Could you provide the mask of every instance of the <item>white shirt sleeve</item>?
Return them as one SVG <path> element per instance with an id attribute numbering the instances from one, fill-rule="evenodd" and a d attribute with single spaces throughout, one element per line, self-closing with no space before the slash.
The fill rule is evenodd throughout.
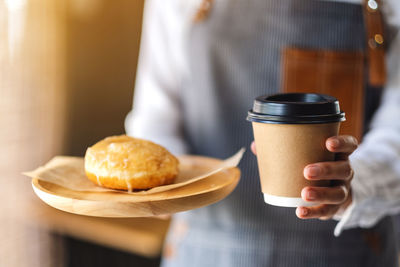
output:
<path id="1" fill-rule="evenodd" d="M 370 130 L 365 136 L 363 141 L 355 152 L 350 157 L 350 162 L 355 175 L 351 185 L 353 197 L 353 202 L 345 211 L 335 229 L 334 235 L 338 236 L 345 229 L 356 227 L 368 228 L 373 226 L 381 219 L 385 216 L 395 214 L 400 212 L 400 34 L 398 33 L 396 38 L 391 45 L 391 49 L 388 55 L 388 84 L 384 93 L 382 102 L 373 119 Z M 396 22 L 400 22 L 398 16 Z M 397 2 L 397 10 L 399 6 Z M 392 17 L 392 21 L 396 19 Z"/>
<path id="2" fill-rule="evenodd" d="M 175 154 L 182 154 L 187 152 L 187 147 L 183 138 L 181 105 L 179 96 L 181 88 L 182 79 L 185 70 L 184 63 L 183 42 L 185 27 L 188 23 L 190 12 L 189 6 L 183 3 L 187 1 L 159 0 L 147 0 L 145 6 L 141 45 L 135 90 L 133 109 L 126 117 L 125 124 L 126 133 L 131 136 L 148 139 L 164 146 Z"/>

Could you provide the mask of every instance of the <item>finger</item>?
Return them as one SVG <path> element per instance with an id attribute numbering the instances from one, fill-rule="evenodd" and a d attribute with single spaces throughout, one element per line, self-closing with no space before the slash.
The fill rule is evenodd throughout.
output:
<path id="1" fill-rule="evenodd" d="M 313 180 L 344 180 L 346 181 L 352 179 L 353 172 L 351 167 L 348 161 L 334 161 L 330 162 L 325 162 L 315 163 L 308 165 L 304 168 L 303 174 L 306 179 Z"/>
<path id="2" fill-rule="evenodd" d="M 296 214 L 298 218 L 303 219 L 308 219 L 317 218 L 325 220 L 328 219 L 332 218 L 335 213 L 337 212 L 340 207 L 340 205 L 318 205 L 320 206 L 310 207 L 298 207 L 296 210 Z"/>
<path id="3" fill-rule="evenodd" d="M 302 197 L 305 201 L 310 202 L 314 202 L 322 204 L 340 204 L 346 201 L 346 200 L 348 196 L 348 190 L 346 186 L 344 185 L 340 185 L 342 186 L 328 187 L 306 187 L 302 189 L 301 194 Z"/>
<path id="4" fill-rule="evenodd" d="M 342 135 L 338 136 L 335 136 L 331 137 L 326 140 L 326 146 L 329 151 L 337 153 L 344 153 L 351 154 L 358 146 L 358 142 L 356 138 L 352 136 L 348 135 Z"/>
<path id="5" fill-rule="evenodd" d="M 257 154 L 256 151 L 256 146 L 254 140 L 251 144 L 250 149 L 251 147 L 251 150 L 255 156 Z"/>
<path id="6" fill-rule="evenodd" d="M 154 215 L 153 218 L 165 220 L 167 220 L 171 219 L 171 214 L 163 214 L 161 215 Z"/>

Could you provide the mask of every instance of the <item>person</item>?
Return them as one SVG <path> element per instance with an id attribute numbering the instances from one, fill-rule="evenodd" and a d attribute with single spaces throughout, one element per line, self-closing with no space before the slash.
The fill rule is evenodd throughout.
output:
<path id="1" fill-rule="evenodd" d="M 298 47 L 339 51 L 366 51 L 365 30 L 361 0 L 324 1 L 320 0 L 249 0 L 219 0 L 203 2 L 202 19 L 192 19 L 198 15 L 200 1 L 170 0 L 146 0 L 142 38 L 133 109 L 126 118 L 127 135 L 149 139 L 165 146 L 175 154 L 190 153 L 225 159 L 243 146 L 250 147 L 253 140 L 251 127 L 245 118 L 255 96 L 277 93 L 279 89 L 280 53 L 283 47 Z M 351 136 L 339 136 L 328 138 L 326 145 L 328 150 L 345 154 L 341 161 L 312 164 L 320 168 L 317 173 L 306 167 L 304 173 L 306 178 L 328 179 L 348 181 L 348 186 L 310 191 L 310 187 L 302 190 L 302 197 L 307 201 L 317 201 L 323 203 L 315 208 L 300 207 L 296 209 L 271 206 L 264 203 L 260 189 L 256 157 L 246 152 L 240 164 L 242 176 L 237 188 L 225 199 L 210 206 L 174 215 L 165 246 L 162 266 L 398 266 L 397 250 L 393 222 L 390 216 L 400 211 L 400 35 L 392 39 L 388 55 L 388 79 L 379 108 L 375 113 L 361 144 L 357 147 L 356 139 Z M 398 31 L 400 24 L 400 4 L 394 0 L 383 2 L 387 22 Z"/>

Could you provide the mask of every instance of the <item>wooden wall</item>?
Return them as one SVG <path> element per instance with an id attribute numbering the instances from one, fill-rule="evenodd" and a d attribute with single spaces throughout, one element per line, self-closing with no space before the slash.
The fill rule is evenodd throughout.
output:
<path id="1" fill-rule="evenodd" d="M 124 117 L 131 107 L 139 43 L 143 4 L 143 0 L 2 0 L 0 6 L 0 218 L 0 266 L 29 267 L 61 266 L 63 258 L 60 241 L 49 234 L 47 228 L 41 227 L 47 222 L 36 219 L 57 218 L 57 212 L 41 204 L 31 189 L 30 180 L 19 173 L 35 168 L 58 154 L 82 155 L 88 145 L 107 135 L 122 133 Z"/>
<path id="2" fill-rule="evenodd" d="M 92 8 L 89 4 L 85 7 L 81 0 L 75 0 L 70 3 L 66 26 L 66 79 L 68 111 L 67 116 L 67 143 L 66 150 L 67 154 L 83 155 L 85 147 L 108 135 L 124 133 L 124 118 L 132 106 L 133 92 L 141 26 L 143 1 L 133 0 L 104 1 L 92 0 L 87 2 L 96 4 Z"/>

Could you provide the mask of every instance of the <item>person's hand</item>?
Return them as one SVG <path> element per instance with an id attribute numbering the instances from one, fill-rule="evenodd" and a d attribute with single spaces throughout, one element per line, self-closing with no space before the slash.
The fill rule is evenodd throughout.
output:
<path id="1" fill-rule="evenodd" d="M 296 214 L 299 218 L 304 219 L 318 218 L 324 220 L 332 218 L 338 211 L 342 211 L 349 206 L 352 200 L 350 186 L 351 179 L 353 178 L 353 171 L 349 163 L 348 156 L 357 148 L 358 144 L 357 139 L 352 136 L 343 135 L 331 137 L 326 140 L 326 146 L 329 151 L 336 153 L 336 161 L 332 162 L 320 162 L 307 165 L 304 169 L 304 175 L 307 180 L 331 180 L 333 185 L 330 187 L 306 187 L 302 189 L 301 196 L 305 201 L 318 203 L 318 205 L 311 207 L 297 207 Z M 255 143 L 250 144 L 252 152 L 256 155 Z"/>
<path id="2" fill-rule="evenodd" d="M 163 214 L 161 215 L 157 215 L 151 216 L 154 218 L 163 220 L 167 220 L 171 219 L 172 215 L 170 214 Z"/>

